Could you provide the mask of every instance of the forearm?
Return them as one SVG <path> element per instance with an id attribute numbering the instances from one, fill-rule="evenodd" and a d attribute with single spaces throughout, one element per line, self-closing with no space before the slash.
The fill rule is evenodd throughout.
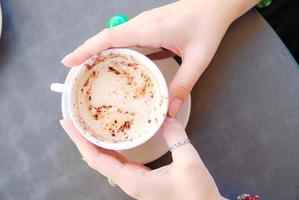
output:
<path id="1" fill-rule="evenodd" d="M 187 1 L 191 2 L 192 6 L 191 5 L 192 9 L 199 11 L 199 10 L 205 12 L 201 9 L 207 10 L 211 10 L 211 9 L 223 14 L 223 17 L 227 19 L 230 23 L 232 22 L 241 16 L 260 2 L 260 0 L 211 0 L 207 3 L 206 0 L 181 0 L 183 1 Z"/>
<path id="2" fill-rule="evenodd" d="M 261 1 L 259 0 L 228 0 L 234 2 L 235 6 L 234 10 L 235 10 L 234 16 L 235 18 L 236 19 L 243 15 L 245 13 L 256 5 Z"/>

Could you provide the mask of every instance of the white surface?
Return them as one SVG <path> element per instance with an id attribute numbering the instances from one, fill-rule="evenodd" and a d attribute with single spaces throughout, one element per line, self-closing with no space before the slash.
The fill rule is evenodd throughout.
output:
<path id="1" fill-rule="evenodd" d="M 157 159 L 163 155 L 168 152 L 168 148 L 166 144 L 162 135 L 161 131 L 160 131 L 155 135 L 148 141 L 142 145 L 132 149 L 122 151 L 118 151 L 122 154 L 129 160 L 145 164 L 153 161 Z M 178 63 L 172 58 L 166 58 L 168 59 L 158 60 L 154 61 L 160 69 L 164 76 L 168 84 L 171 81 L 176 72 L 179 67 Z M 191 99 L 190 94 L 183 104 L 182 108 L 178 114 L 178 118 L 185 127 L 186 127 L 189 118 L 191 107 Z M 66 93 L 62 93 L 62 112 L 63 118 L 70 118 L 68 113 L 67 98 Z M 135 49 L 144 54 L 147 54 L 154 51 L 151 49 L 139 49 Z M 75 71 L 71 70 L 67 77 L 66 76 L 65 84 L 68 84 L 70 82 L 70 78 Z"/>
<path id="2" fill-rule="evenodd" d="M 1 3 L 0 5 L 0 36 L 1 38 L 2 28 L 2 16 Z"/>

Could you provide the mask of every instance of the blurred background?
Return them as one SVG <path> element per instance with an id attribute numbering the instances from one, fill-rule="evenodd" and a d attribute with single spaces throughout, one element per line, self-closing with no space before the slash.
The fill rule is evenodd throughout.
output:
<path id="1" fill-rule="evenodd" d="M 299 22 L 299 1 L 295 0 L 273 0 L 270 7 L 259 9 L 258 10 L 261 14 L 267 21 L 279 36 L 286 45 L 299 64 Z"/>
<path id="2" fill-rule="evenodd" d="M 289 49 L 289 51 L 260 15 L 252 11 L 233 24 L 226 35 L 210 66 L 192 92 L 192 111 L 187 130 L 193 143 L 200 152 L 223 194 L 232 199 L 242 192 L 255 193 L 272 200 L 279 199 L 297 200 L 299 196 L 299 162 L 298 153 L 299 85 L 298 66 L 290 52 L 298 59 L 298 0 L 274 0 L 270 8 L 258 9 L 278 34 Z M 63 82 L 68 71 L 60 62 L 63 57 L 87 39 L 105 27 L 110 16 L 119 13 L 126 14 L 131 18 L 143 11 L 170 3 L 173 0 L 141 0 L 137 1 L 97 0 L 82 1 L 68 0 L 0 0 L 2 8 L 3 24 L 0 42 L 0 200 L 31 199 L 29 200 L 52 199 L 125 200 L 130 198 L 117 187 L 111 187 L 105 178 L 89 168 L 82 160 L 77 150 L 58 123 L 61 118 L 60 95 L 49 91 L 49 87 L 52 82 Z M 157 167 L 170 162 L 171 158 L 167 155 L 148 166 Z"/>

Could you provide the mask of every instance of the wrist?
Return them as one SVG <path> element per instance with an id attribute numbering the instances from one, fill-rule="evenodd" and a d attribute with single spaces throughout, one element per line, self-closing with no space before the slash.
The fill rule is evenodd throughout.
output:
<path id="1" fill-rule="evenodd" d="M 210 199 L 213 200 L 211 199 L 216 200 L 226 200 L 220 193 L 217 187 L 217 185 L 214 191 L 210 196 L 209 199 Z"/>
<path id="2" fill-rule="evenodd" d="M 220 1 L 216 0 L 205 1 L 199 0 L 180 0 L 182 1 L 191 3 L 191 10 L 193 7 L 196 11 L 197 10 L 203 7 L 208 10 L 213 10 L 219 13 L 223 14 L 222 17 L 225 18 L 231 23 L 241 16 L 249 10 L 258 4 L 261 0 L 224 0 Z"/>
<path id="3" fill-rule="evenodd" d="M 191 11 L 192 12 L 198 13 L 199 11 L 208 12 L 212 12 L 217 16 L 218 16 L 224 20 L 229 24 L 230 24 L 249 10 L 258 4 L 261 0 L 224 0 L 220 1 L 216 0 L 211 0 L 207 1 L 203 0 L 181 0 L 181 2 L 184 2 L 188 4 Z"/>
<path id="4" fill-rule="evenodd" d="M 230 7 L 232 8 L 231 13 L 232 11 L 232 21 L 236 20 L 238 18 L 244 14 L 249 10 L 255 6 L 261 1 L 259 0 L 227 0 L 230 1 L 233 5 Z"/>

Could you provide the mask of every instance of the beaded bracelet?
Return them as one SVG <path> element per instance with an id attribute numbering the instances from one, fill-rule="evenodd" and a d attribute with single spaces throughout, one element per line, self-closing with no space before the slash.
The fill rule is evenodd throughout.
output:
<path id="1" fill-rule="evenodd" d="M 267 7 L 271 4 L 272 0 L 261 0 L 256 6 L 259 8 L 263 8 Z"/>

